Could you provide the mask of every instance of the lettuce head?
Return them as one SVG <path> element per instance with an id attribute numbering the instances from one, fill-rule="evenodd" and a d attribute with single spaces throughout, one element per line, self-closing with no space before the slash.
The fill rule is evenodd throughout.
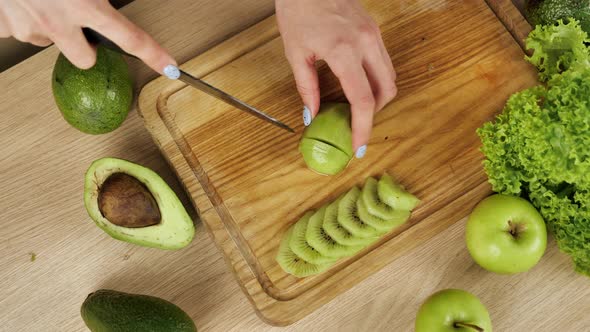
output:
<path id="1" fill-rule="evenodd" d="M 526 58 L 539 69 L 540 79 L 547 81 L 546 85 L 541 85 L 516 93 L 509 98 L 502 113 L 492 122 L 485 123 L 478 131 L 482 144 L 482 151 L 485 156 L 484 167 L 494 191 L 501 193 L 521 196 L 530 200 L 544 217 L 549 229 L 554 235 L 561 250 L 571 256 L 577 271 L 590 276 L 590 56 L 585 44 L 587 37 L 574 19 L 566 24 L 560 21 L 557 25 L 539 26 L 530 34 L 527 44 L 534 50 L 533 56 Z"/>

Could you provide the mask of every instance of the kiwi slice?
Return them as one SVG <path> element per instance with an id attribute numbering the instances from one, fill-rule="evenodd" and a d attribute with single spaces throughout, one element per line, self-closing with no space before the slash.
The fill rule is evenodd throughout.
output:
<path id="1" fill-rule="evenodd" d="M 410 193 L 400 184 L 394 181 L 392 177 L 386 173 L 380 178 L 380 179 L 377 185 L 378 196 L 381 201 L 395 209 L 412 211 L 420 202 L 420 199 Z"/>
<path id="2" fill-rule="evenodd" d="M 342 197 L 330 204 L 324 218 L 323 224 L 323 228 L 327 235 L 329 236 L 338 243 L 345 246 L 360 246 L 364 247 L 372 243 L 378 239 L 376 238 L 368 238 L 356 237 L 342 226 L 338 221 L 338 207 Z"/>
<path id="3" fill-rule="evenodd" d="M 283 237 L 280 244 L 276 260 L 284 271 L 290 274 L 300 278 L 320 273 L 328 269 L 333 264 L 312 264 L 305 261 L 295 254 L 290 248 L 290 242 L 292 238 L 294 227 L 290 227 Z"/>
<path id="4" fill-rule="evenodd" d="M 336 220 L 337 216 L 337 204 L 332 203 L 319 209 L 309 220 L 306 233 L 306 239 L 310 246 L 323 255 L 329 257 L 339 258 L 351 256 L 357 252 L 363 249 L 364 246 L 360 245 L 350 246 L 340 244 L 327 234 L 323 227 L 324 220 L 328 219 Z"/>
<path id="5" fill-rule="evenodd" d="M 315 214 L 314 211 L 308 211 L 293 227 L 293 231 L 289 245 L 291 250 L 298 256 L 307 262 L 314 264 L 319 264 L 332 263 L 337 259 L 333 257 L 326 257 L 309 245 L 306 239 L 306 234 L 310 218 Z"/>
<path id="6" fill-rule="evenodd" d="M 408 220 L 410 215 L 410 211 L 402 210 L 395 210 L 396 214 L 394 218 L 388 219 L 383 219 L 376 216 L 370 214 L 365 204 L 363 199 L 357 199 L 357 210 L 359 218 L 365 223 L 375 228 L 379 231 L 385 233 L 390 231 L 400 225 L 404 223 Z"/>
<path id="7" fill-rule="evenodd" d="M 364 202 L 370 214 L 379 218 L 387 220 L 395 218 L 396 214 L 396 210 L 392 207 L 386 204 L 379 199 L 377 188 L 378 181 L 374 177 L 369 177 L 366 181 L 361 194 L 361 198 Z"/>
<path id="8" fill-rule="evenodd" d="M 359 217 L 357 211 L 357 205 L 356 203 L 360 196 L 361 192 L 358 187 L 355 186 L 348 191 L 340 201 L 338 207 L 338 223 L 342 225 L 347 230 L 356 237 L 367 238 L 375 237 L 383 234 L 375 228 L 363 222 Z"/>

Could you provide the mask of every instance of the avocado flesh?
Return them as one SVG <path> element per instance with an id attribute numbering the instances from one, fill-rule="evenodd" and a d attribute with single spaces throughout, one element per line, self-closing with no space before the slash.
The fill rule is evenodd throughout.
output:
<path id="1" fill-rule="evenodd" d="M 115 239 L 132 243 L 143 246 L 164 249 L 179 249 L 188 245 L 194 237 L 194 226 L 191 218 L 174 192 L 158 174 L 147 168 L 122 159 L 112 158 L 102 158 L 92 163 L 86 174 L 84 200 L 87 211 L 98 227 Z M 99 204 L 100 186 L 112 175 L 117 173 L 123 173 L 131 176 L 143 184 L 149 191 L 157 203 L 160 215 L 160 222 L 150 226 L 134 228 L 119 226 L 109 221 L 101 212 Z"/>
<path id="2" fill-rule="evenodd" d="M 181 308 L 170 302 L 160 298 L 145 295 L 125 293 L 113 290 L 102 289 L 88 295 L 81 307 L 81 315 L 87 327 L 93 332 L 117 332 L 140 331 L 166 332 L 170 331 L 187 332 L 197 332 L 196 326 L 193 321 Z"/>
<path id="3" fill-rule="evenodd" d="M 302 138 L 299 148 L 305 162 L 309 168 L 321 174 L 328 175 L 334 175 L 345 169 L 351 159 L 351 157 L 336 147 L 325 142 L 318 140 L 306 138 Z"/>

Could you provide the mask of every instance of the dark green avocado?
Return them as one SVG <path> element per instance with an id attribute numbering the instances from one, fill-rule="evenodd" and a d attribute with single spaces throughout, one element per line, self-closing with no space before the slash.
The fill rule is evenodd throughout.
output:
<path id="1" fill-rule="evenodd" d="M 181 309 L 173 303 L 156 297 L 144 295 L 126 293 L 113 290 L 102 289 L 88 295 L 81 307 L 81 315 L 88 328 L 93 332 L 197 332 L 196 326 L 190 317 Z"/>
<path id="2" fill-rule="evenodd" d="M 527 0 L 525 4 L 524 15 L 532 26 L 541 25 L 548 25 L 556 23 L 559 19 L 566 20 L 569 18 L 574 18 L 579 21 L 584 31 L 590 34 L 590 0 Z"/>
<path id="3" fill-rule="evenodd" d="M 97 59 L 95 64 L 92 68 L 85 70 L 80 69 L 75 66 L 62 54 L 58 56 L 52 74 L 52 90 L 55 101 L 64 118 L 70 125 L 87 134 L 102 134 L 110 132 L 119 127 L 126 118 L 133 100 L 133 83 L 125 59 L 119 54 L 100 46 L 97 50 Z"/>

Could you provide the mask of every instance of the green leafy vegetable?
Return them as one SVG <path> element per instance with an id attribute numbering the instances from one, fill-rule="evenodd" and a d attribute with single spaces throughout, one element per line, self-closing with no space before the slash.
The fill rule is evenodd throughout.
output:
<path id="1" fill-rule="evenodd" d="M 555 26 L 541 27 L 532 32 L 527 42 L 534 50 L 531 63 L 538 65 L 542 76 L 548 78 L 547 86 L 538 86 L 516 93 L 510 97 L 503 111 L 494 122 L 485 123 L 478 131 L 483 144 L 482 151 L 485 155 L 484 167 L 494 191 L 528 198 L 537 207 L 555 236 L 560 249 L 571 256 L 579 272 L 590 275 L 590 55 L 584 44 L 587 37 L 575 20 L 567 24 L 560 22 Z M 577 36 L 575 39 L 561 36 Z"/>
<path id="2" fill-rule="evenodd" d="M 589 51 L 584 43 L 589 41 L 587 35 L 581 28 L 577 20 L 570 20 L 568 24 L 559 19 L 558 24 L 554 24 L 545 26 L 539 25 L 530 33 L 526 41 L 526 48 L 534 50 L 533 55 L 525 59 L 535 66 L 539 69 L 539 77 L 541 81 L 547 81 L 553 76 L 563 72 L 573 67 L 586 67 L 590 65 L 589 58 Z"/>

